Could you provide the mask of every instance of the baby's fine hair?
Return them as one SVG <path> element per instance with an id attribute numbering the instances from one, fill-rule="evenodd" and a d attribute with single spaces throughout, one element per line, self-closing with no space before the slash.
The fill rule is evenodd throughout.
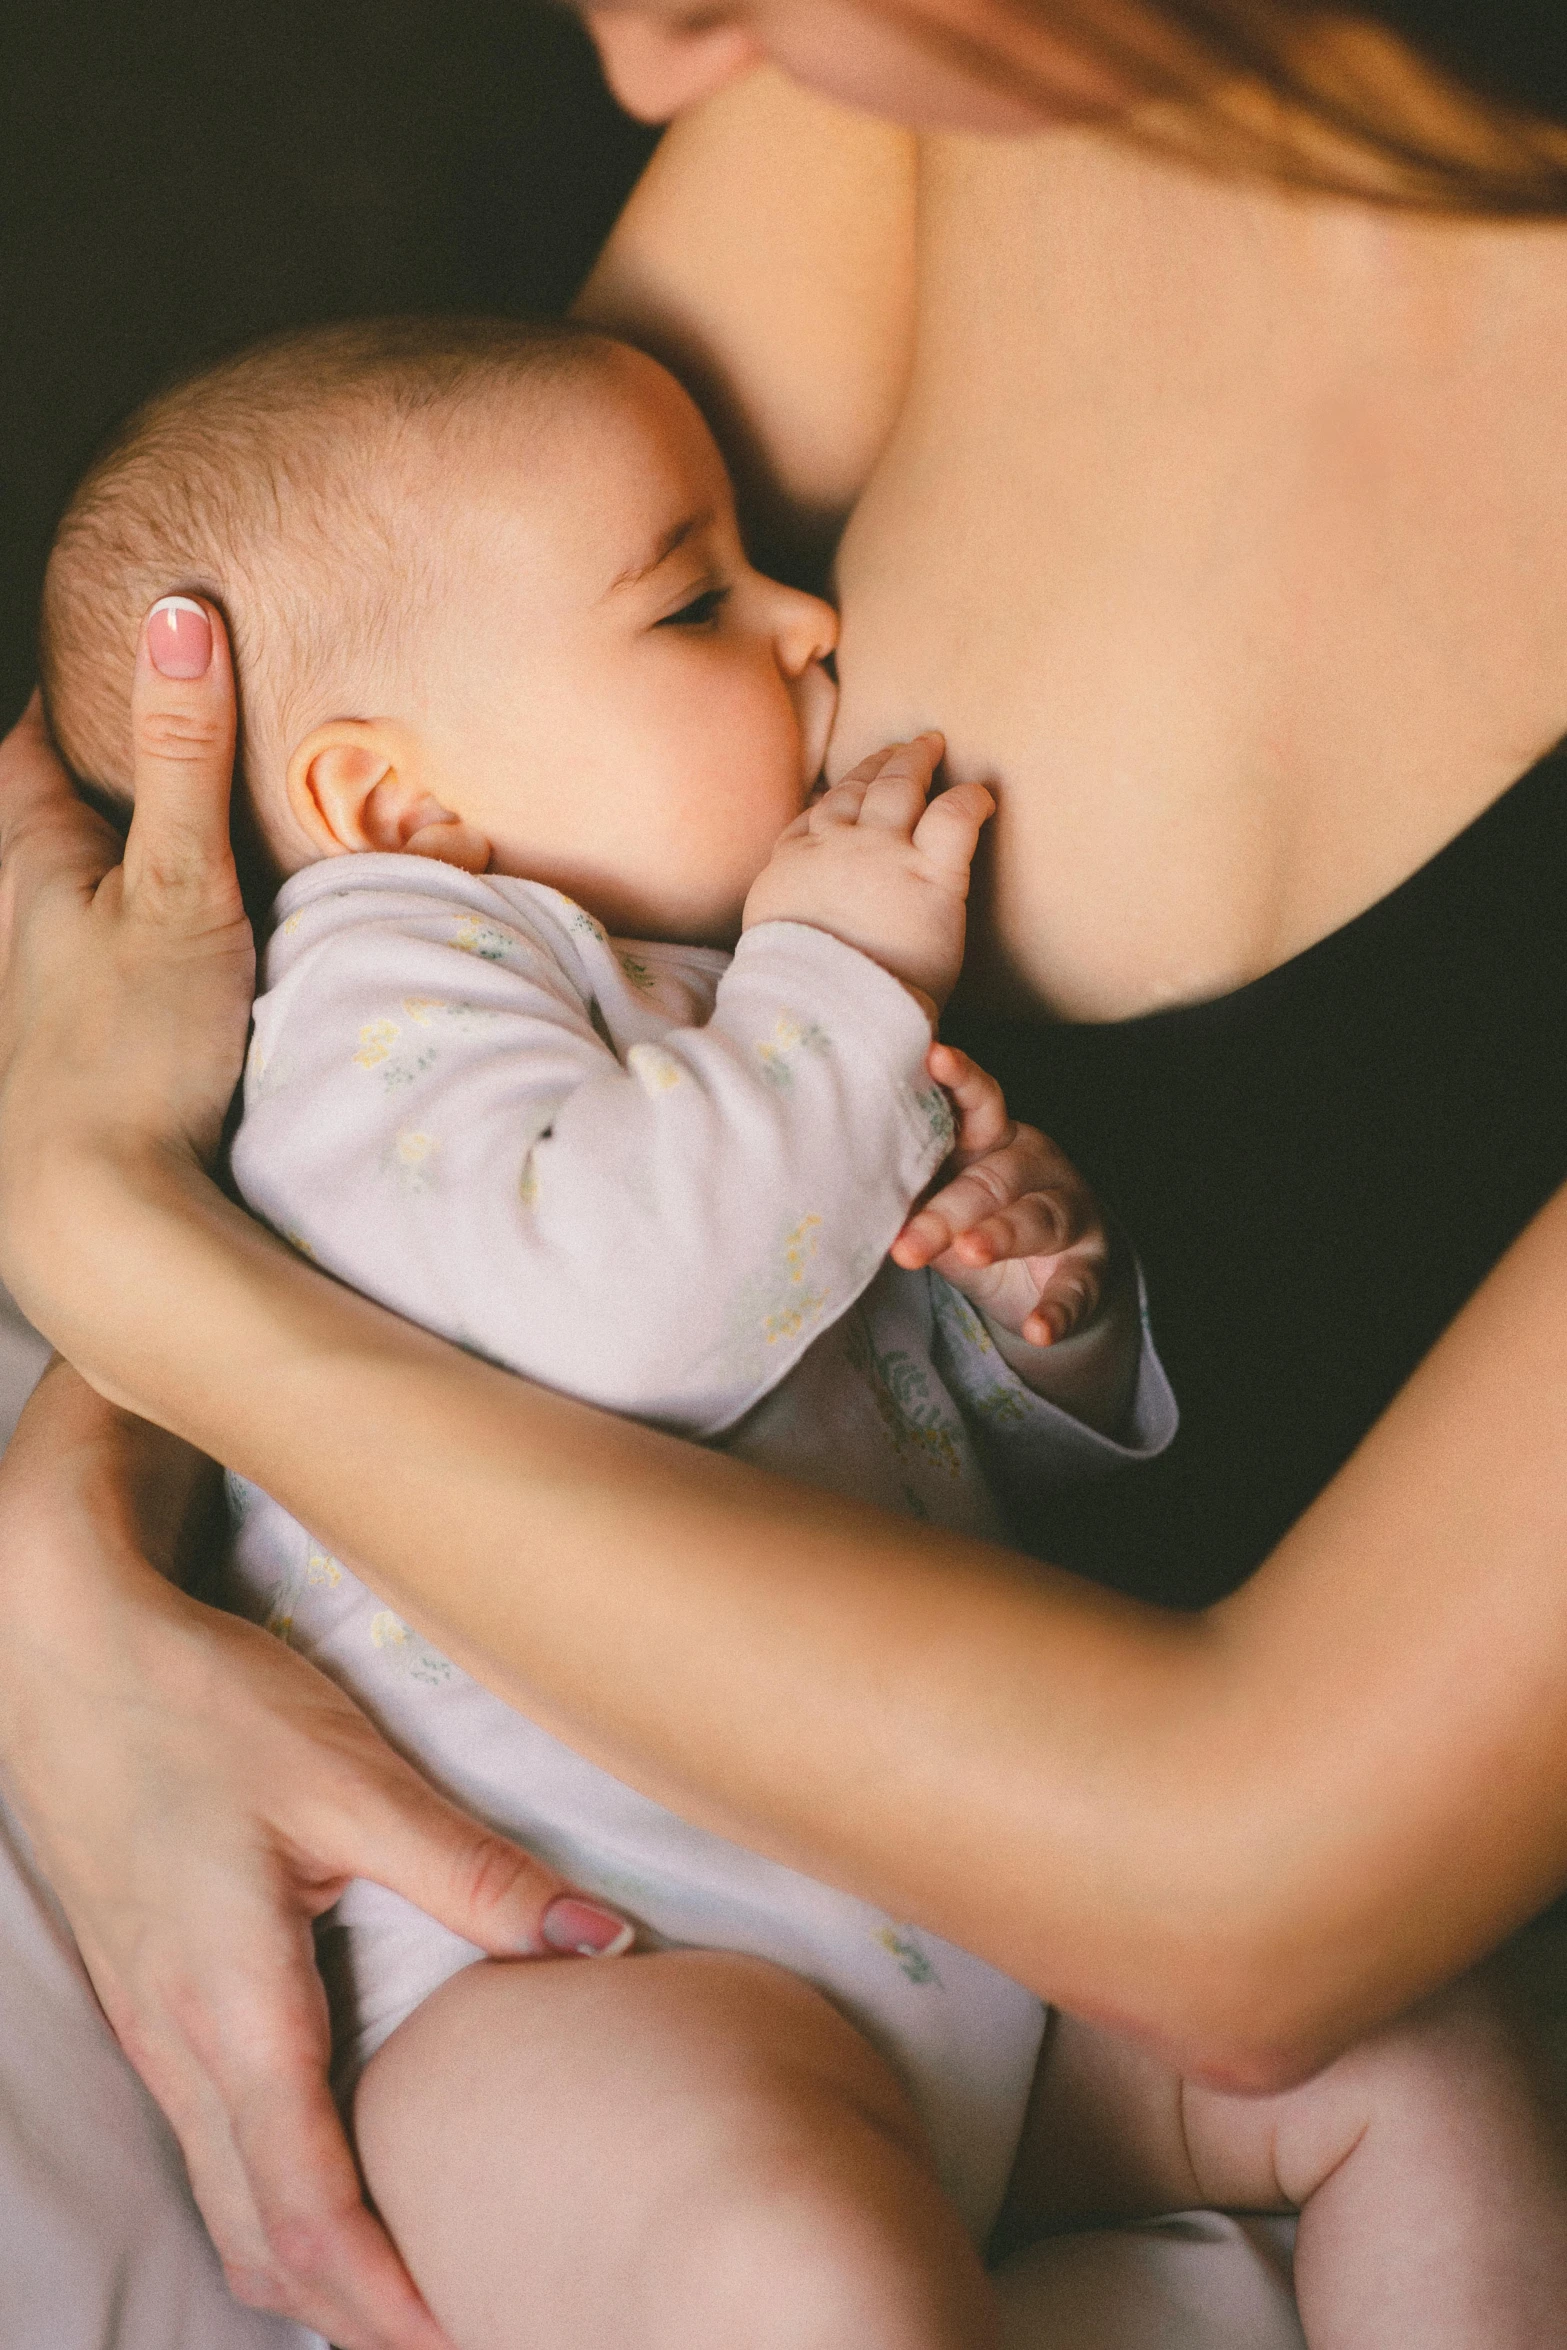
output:
<path id="1" fill-rule="evenodd" d="M 504 405 L 603 366 L 613 344 L 571 324 L 490 318 L 401 317 L 326 326 L 276 337 L 176 384 L 141 406 L 100 452 L 66 507 L 47 566 L 41 607 L 39 671 L 51 730 L 81 780 L 122 802 L 131 796 L 130 693 L 139 628 L 150 603 L 168 592 L 206 595 L 223 610 L 230 633 L 241 707 L 240 767 L 252 776 L 286 752 L 300 712 L 314 696 L 399 661 L 411 629 L 441 590 L 440 491 L 443 458 L 455 462 Z"/>

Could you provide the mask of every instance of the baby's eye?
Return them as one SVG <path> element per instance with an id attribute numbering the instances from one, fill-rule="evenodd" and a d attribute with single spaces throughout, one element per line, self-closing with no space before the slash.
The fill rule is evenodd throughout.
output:
<path id="1" fill-rule="evenodd" d="M 655 625 L 661 627 L 700 628 L 708 625 L 716 619 L 730 592 L 727 588 L 712 588 L 704 591 L 678 610 L 667 615 Z"/>

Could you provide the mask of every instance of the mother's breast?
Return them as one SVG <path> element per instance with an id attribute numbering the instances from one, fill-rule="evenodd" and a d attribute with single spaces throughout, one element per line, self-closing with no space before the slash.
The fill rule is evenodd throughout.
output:
<path id="1" fill-rule="evenodd" d="M 885 739 L 933 724 L 948 734 L 950 771 L 996 784 L 1000 805 L 981 902 L 1015 987 L 1058 1013 L 1094 1020 L 1224 993 L 1284 960 L 1376 900 L 1489 802 L 1550 737 L 1545 663 L 1480 684 L 1463 655 L 1525 590 L 1488 563 L 1507 504 L 1477 519 L 1450 436 L 1469 448 L 1478 383 L 1441 380 L 1413 333 L 1393 349 L 1383 315 L 1390 262 L 1358 241 L 1386 228 L 1209 180 L 1075 133 L 1031 142 L 932 141 L 921 163 L 919 334 L 909 396 L 840 548 L 843 701 L 830 764 L 838 772 Z M 1430 486 L 1453 477 L 1450 506 Z"/>

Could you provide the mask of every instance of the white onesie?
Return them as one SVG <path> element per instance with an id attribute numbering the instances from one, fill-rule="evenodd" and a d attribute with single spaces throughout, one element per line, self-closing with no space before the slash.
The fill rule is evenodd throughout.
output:
<path id="1" fill-rule="evenodd" d="M 975 1311 L 939 1277 L 888 1267 L 886 1250 L 951 1145 L 951 1112 L 924 1070 L 929 1027 L 911 997 L 879 966 L 815 928 L 774 922 L 746 932 L 736 953 L 611 939 L 583 909 L 552 889 L 408 857 L 375 855 L 322 862 L 290 879 L 277 903 L 232 1165 L 245 1199 L 294 1246 L 367 1295 L 485 1357 L 580 1397 L 774 1468 L 974 1535 L 1006 1535 L 993 1491 L 1101 1473 L 1160 1451 L 1175 1431 L 1174 1403 L 1146 1335 L 1125 1443 L 1106 1440 L 1034 1394 L 1004 1363 Z M 1044 2020 L 1035 1996 L 936 1936 L 686 1823 L 566 1748 L 441 1657 L 265 1495 L 234 1478 L 233 1600 L 320 1664 L 456 1800 L 637 1920 L 646 1944 L 690 1944 L 757 1953 L 818 1984 L 879 2047 L 911 2088 L 947 2187 L 979 2240 L 989 2231 L 1012 2160 Z M 355 1882 L 334 1913 L 339 2080 L 346 2083 L 419 2000 L 480 1953 L 383 1888 Z M 789 1574 L 788 1524 L 779 1527 L 778 1574 Z"/>

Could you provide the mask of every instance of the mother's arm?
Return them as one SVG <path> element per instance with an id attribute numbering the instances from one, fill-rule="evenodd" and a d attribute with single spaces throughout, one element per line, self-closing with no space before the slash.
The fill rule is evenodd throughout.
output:
<path id="1" fill-rule="evenodd" d="M 1187 2067 L 1228 2085 L 1276 2085 L 1466 1966 L 1539 1908 L 1567 1879 L 1567 1518 L 1560 1431 L 1567 1422 L 1567 1198 L 1540 1215 L 1332 1486 L 1244 1591 L 1199 1619 L 1171 1618 L 967 1543 L 794 1487 L 505 1378 L 332 1287 L 246 1223 L 190 1166 L 123 1148 L 54 1161 L 50 1187 L 88 1238 L 68 1276 L 23 1291 L 91 1376 L 264 1485 L 364 1569 L 394 1606 L 505 1696 L 687 1815 L 928 1923 L 1072 2008 L 1153 2041 Z M 255 1368 L 243 1395 L 222 1376 L 236 1350 Z"/>
<path id="2" fill-rule="evenodd" d="M 0 801 L 0 887 L 12 914 L 0 1048 L 0 1219 L 7 1277 L 34 1318 L 99 1389 L 253 1477 L 364 1571 L 396 1608 L 505 1696 L 686 1814 L 929 1923 L 1078 2011 L 1137 2034 L 1216 2082 L 1265 2086 L 1289 2079 L 1481 1955 L 1567 1879 L 1567 1500 L 1559 1437 L 1567 1412 L 1567 1200 L 1555 1201 L 1523 1236 L 1335 1483 L 1241 1594 L 1200 1618 L 1169 1617 L 1001 1554 L 807 1491 L 528 1386 L 448 1348 L 323 1279 L 232 1207 L 202 1175 L 197 1149 L 216 1115 L 177 1074 L 212 1058 L 201 982 L 212 894 L 227 871 L 224 758 L 211 756 L 140 796 L 123 881 L 63 886 L 15 808 Z"/>

